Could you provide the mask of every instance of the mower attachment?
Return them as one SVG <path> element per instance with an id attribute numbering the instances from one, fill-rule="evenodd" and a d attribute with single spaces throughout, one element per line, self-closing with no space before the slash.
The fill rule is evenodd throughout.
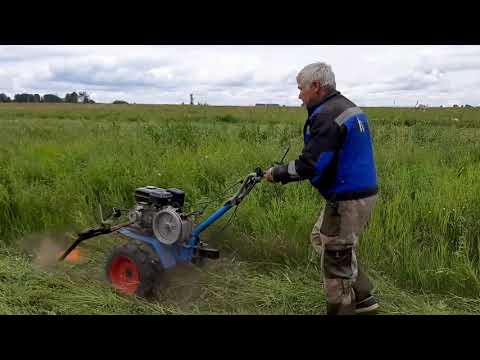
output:
<path id="1" fill-rule="evenodd" d="M 73 244 L 68 248 L 58 260 L 59 261 L 63 261 L 82 241 L 105 234 L 111 233 L 123 227 L 127 226 L 131 224 L 131 222 L 121 224 L 114 226 L 110 226 L 102 225 L 98 227 L 94 228 L 89 228 L 79 233 L 77 238 Z"/>

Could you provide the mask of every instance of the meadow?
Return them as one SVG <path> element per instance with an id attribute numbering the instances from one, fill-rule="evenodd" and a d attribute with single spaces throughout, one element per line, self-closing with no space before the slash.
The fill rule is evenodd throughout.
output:
<path id="1" fill-rule="evenodd" d="M 258 166 L 264 169 L 282 157 L 287 147 L 291 147 L 286 161 L 295 158 L 302 149 L 302 128 L 306 114 L 303 108 L 220 107 L 179 105 L 25 104 L 0 104 L 0 314 L 225 314 L 322 314 L 325 306 L 319 262 L 309 244 L 309 234 L 325 201 L 307 182 L 284 185 L 260 183 L 239 207 L 231 224 L 219 232 L 230 218 L 228 214 L 204 233 L 204 238 L 221 252 L 221 259 L 200 268 L 179 269 L 172 277 L 170 286 L 153 302 L 118 295 L 106 284 L 103 267 L 110 248 L 122 239 L 105 236 L 86 241 L 81 247 L 84 257 L 82 263 L 67 263 L 46 267 L 39 266 L 32 251 L 45 239 L 99 224 L 98 206 L 127 208 L 133 204 L 133 189 L 142 186 L 176 187 L 186 192 L 187 209 L 194 210 L 206 202 L 205 216 L 222 204 L 236 189 L 233 184 Z M 377 286 L 376 292 L 384 314 L 431 314 L 480 313 L 480 185 L 478 181 L 480 174 L 480 108 L 431 108 L 423 110 L 400 108 L 365 108 L 373 135 L 380 190 L 378 202 L 368 228 L 361 238 L 359 256 Z"/>

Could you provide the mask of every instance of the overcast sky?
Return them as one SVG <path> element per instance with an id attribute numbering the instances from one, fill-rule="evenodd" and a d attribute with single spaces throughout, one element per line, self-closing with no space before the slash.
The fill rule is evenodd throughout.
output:
<path id="1" fill-rule="evenodd" d="M 414 106 L 417 101 L 431 106 L 461 104 L 480 105 L 480 46 L 270 46 L 212 46 L 196 45 L 162 46 L 0 46 L 0 92 L 12 97 L 17 93 L 52 93 L 63 97 L 68 92 L 86 90 L 96 102 L 111 102 L 115 100 L 123 100 L 133 103 L 170 104 L 189 103 L 189 94 L 193 92 L 195 101 L 212 105 L 253 105 L 257 103 L 275 103 L 294 106 L 300 105 L 295 76 L 302 67 L 312 62 L 323 61 L 332 65 L 336 77 L 337 89 L 360 106 Z"/>

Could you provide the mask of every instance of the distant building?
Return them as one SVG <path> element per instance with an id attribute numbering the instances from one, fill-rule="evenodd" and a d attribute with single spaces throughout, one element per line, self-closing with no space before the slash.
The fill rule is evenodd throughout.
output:
<path id="1" fill-rule="evenodd" d="M 260 107 L 278 107 L 281 105 L 277 104 L 264 104 L 259 103 L 255 104 L 255 106 Z"/>
<path id="2" fill-rule="evenodd" d="M 421 105 L 417 99 L 417 104 L 416 102 L 415 107 L 416 109 L 425 110 L 427 109 L 428 105 L 422 104 Z"/>

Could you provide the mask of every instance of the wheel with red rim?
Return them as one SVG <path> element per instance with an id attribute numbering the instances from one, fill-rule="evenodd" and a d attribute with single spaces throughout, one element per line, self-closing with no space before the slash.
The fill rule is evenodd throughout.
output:
<path id="1" fill-rule="evenodd" d="M 155 258 L 152 253 L 143 249 L 139 246 L 135 244 L 125 244 L 114 248 L 109 256 L 106 267 L 106 272 L 108 280 L 116 290 L 123 294 L 130 295 L 136 295 L 142 297 L 147 297 L 152 294 L 156 278 L 158 275 L 159 266 Z"/>

